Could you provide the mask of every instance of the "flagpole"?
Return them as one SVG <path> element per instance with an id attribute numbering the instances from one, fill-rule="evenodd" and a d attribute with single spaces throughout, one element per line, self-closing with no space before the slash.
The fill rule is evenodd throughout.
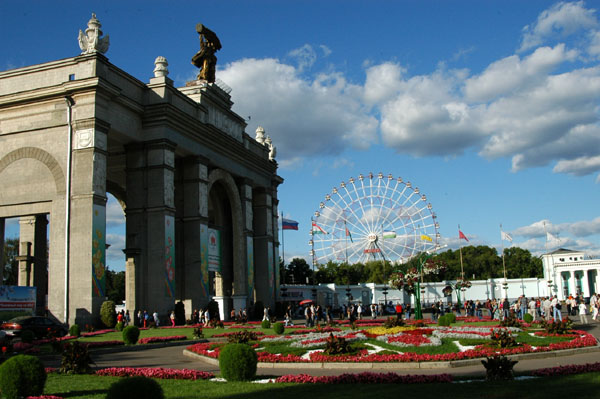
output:
<path id="1" fill-rule="evenodd" d="M 460 225 L 458 225 L 459 235 L 459 253 L 460 257 L 461 273 L 462 282 L 464 283 L 465 279 L 464 278 L 464 269 L 463 265 L 462 248 L 462 244 L 460 241 Z M 461 306 L 460 292 L 459 292 L 457 296 L 458 298 L 458 305 Z M 460 291 L 463 293 L 463 302 L 464 300 L 464 294 L 462 283 Z M 459 312 L 460 312 L 460 308 L 459 307 Z"/>
<path id="2" fill-rule="evenodd" d="M 500 224 L 501 235 L 502 255 L 503 270 L 504 280 L 503 285 L 504 293 L 504 297 L 507 298 L 507 291 L 508 287 L 506 273 L 505 263 L 504 248 L 504 243 L 503 245 L 504 240 L 502 226 L 502 224 Z"/>
<path id="3" fill-rule="evenodd" d="M 281 213 L 281 222 L 282 240 L 282 259 L 284 267 L 285 269 L 285 256 L 284 241 L 284 237 L 283 218 L 283 210 Z"/>

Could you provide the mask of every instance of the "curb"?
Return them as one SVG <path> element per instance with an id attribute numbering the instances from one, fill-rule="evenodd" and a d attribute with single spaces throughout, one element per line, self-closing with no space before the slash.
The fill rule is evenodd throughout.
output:
<path id="1" fill-rule="evenodd" d="M 370 363 L 337 363 L 333 362 L 321 363 L 271 363 L 259 362 L 256 368 L 267 369 L 332 369 L 388 369 L 392 370 L 397 369 L 446 369 L 480 365 L 481 361 L 484 357 L 471 359 L 435 362 L 392 362 Z M 600 346 L 577 348 L 546 352 L 518 354 L 506 356 L 513 360 L 522 360 L 550 358 L 575 355 L 583 353 L 596 352 L 600 352 Z M 220 362 L 216 359 L 201 355 L 184 348 L 183 353 L 184 356 L 202 361 L 209 364 L 218 366 Z"/>

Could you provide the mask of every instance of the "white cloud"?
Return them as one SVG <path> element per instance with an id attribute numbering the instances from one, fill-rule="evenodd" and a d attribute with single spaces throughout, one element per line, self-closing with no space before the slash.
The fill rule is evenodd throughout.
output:
<path id="1" fill-rule="evenodd" d="M 396 95 L 402 83 L 401 77 L 404 71 L 400 65 L 392 63 L 385 63 L 368 68 L 366 72 L 366 77 L 364 97 L 367 104 L 375 104 L 384 102 Z"/>
<path id="2" fill-rule="evenodd" d="M 306 44 L 301 47 L 293 50 L 288 53 L 288 56 L 297 60 L 299 70 L 302 71 L 307 68 L 309 68 L 313 66 L 317 59 L 317 55 L 314 49 L 308 44 Z"/>
<path id="3" fill-rule="evenodd" d="M 524 51 L 542 44 L 550 39 L 559 38 L 564 38 L 581 30 L 590 30 L 598 27 L 598 22 L 595 16 L 595 10 L 591 9 L 586 9 L 583 1 L 569 3 L 561 2 L 542 12 L 533 26 L 526 26 L 523 30 L 524 32 L 520 51 Z"/>
<path id="4" fill-rule="evenodd" d="M 578 176 L 586 175 L 594 172 L 600 170 L 600 154 L 595 156 L 584 156 L 571 160 L 562 160 L 557 163 L 554 168 L 553 171 L 557 173 L 565 173 L 572 174 Z"/>
<path id="5" fill-rule="evenodd" d="M 107 234 L 106 239 L 107 244 L 111 244 L 110 245 L 106 252 L 106 263 L 113 269 L 120 269 L 124 268 L 125 261 L 125 257 L 122 251 L 125 247 L 125 238 L 123 235 L 115 234 Z"/>
<path id="6" fill-rule="evenodd" d="M 257 124 L 261 124 L 272 138 L 278 152 L 278 160 L 282 161 L 302 157 L 317 155 L 328 155 L 341 153 L 346 147 L 367 148 L 377 140 L 377 119 L 370 115 L 360 101 L 362 97 L 362 87 L 348 83 L 340 73 L 321 74 L 308 81 L 299 77 L 299 70 L 274 59 L 245 59 L 227 65 L 219 74 L 220 78 L 235 89 L 232 93 L 232 98 L 235 103 L 234 110 L 241 115 L 251 115 L 252 119 L 247 131 L 254 131 Z"/>
<path id="7" fill-rule="evenodd" d="M 107 227 L 119 227 L 125 223 L 125 215 L 121 206 L 117 200 L 110 194 L 106 206 L 106 219 Z"/>
<path id="8" fill-rule="evenodd" d="M 322 52 L 324 57 L 328 57 L 332 52 L 332 51 L 328 46 L 324 45 L 320 45 L 319 48 L 320 48 Z"/>

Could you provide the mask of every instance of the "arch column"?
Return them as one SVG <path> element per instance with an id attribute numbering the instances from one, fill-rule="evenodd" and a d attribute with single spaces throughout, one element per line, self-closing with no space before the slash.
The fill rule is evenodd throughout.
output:
<path id="1" fill-rule="evenodd" d="M 23 286 L 36 286 L 36 313 L 40 315 L 44 314 L 46 306 L 46 299 L 48 283 L 47 269 L 48 265 L 47 258 L 47 219 L 45 214 L 23 217 L 20 218 L 20 227 L 19 264 L 18 285 Z"/>
<path id="2" fill-rule="evenodd" d="M 255 280 L 256 302 L 262 302 L 264 306 L 273 306 L 275 301 L 273 288 L 275 283 L 274 264 L 273 227 L 273 222 L 274 218 L 272 206 L 272 198 L 270 194 L 262 190 L 255 190 L 253 197 L 253 207 L 254 221 L 253 225 L 254 233 L 254 253 L 255 275 L 260 277 Z"/>
<path id="3" fill-rule="evenodd" d="M 588 270 L 582 270 L 582 293 L 584 297 L 589 297 L 590 295 L 589 285 L 588 274 Z"/>
<path id="4" fill-rule="evenodd" d="M 173 309 L 176 296 L 175 272 L 176 268 L 175 254 L 174 161 L 175 144 L 168 140 L 156 140 L 126 146 L 126 155 L 127 175 L 126 179 L 127 195 L 126 226 L 126 252 L 128 259 L 126 266 L 127 283 L 126 305 L 130 313 L 140 310 L 146 310 L 151 313 L 157 311 L 163 319 Z"/>

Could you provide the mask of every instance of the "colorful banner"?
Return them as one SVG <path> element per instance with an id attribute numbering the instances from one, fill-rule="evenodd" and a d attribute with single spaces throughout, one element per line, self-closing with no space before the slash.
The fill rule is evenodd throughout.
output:
<path id="1" fill-rule="evenodd" d="M 165 295 L 168 297 L 175 297 L 175 229 L 174 217 L 166 214 L 165 219 L 165 290 Z"/>
<path id="2" fill-rule="evenodd" d="M 16 311 L 31 312 L 33 315 L 36 305 L 36 287 L 12 286 L 0 285 L 0 311 Z"/>
<path id="3" fill-rule="evenodd" d="M 247 293 L 247 297 L 249 301 L 254 301 L 254 242 L 253 237 L 248 236 L 247 239 L 247 280 L 248 286 Z"/>
<path id="4" fill-rule="evenodd" d="M 92 297 L 103 298 L 105 297 L 106 277 L 105 273 L 106 257 L 106 242 L 105 238 L 106 232 L 106 206 L 94 204 L 93 207 L 92 234 L 92 279 L 93 283 L 92 292 Z"/>
<path id="5" fill-rule="evenodd" d="M 273 242 L 269 241 L 268 244 L 268 261 L 267 259 L 268 267 L 268 272 L 269 290 L 268 288 L 269 294 L 269 305 L 265 304 L 266 306 L 270 306 L 273 301 L 274 287 L 274 261 Z"/>
<path id="6" fill-rule="evenodd" d="M 209 293 L 208 287 L 209 283 L 208 257 L 208 227 L 205 225 L 200 225 L 200 237 L 201 259 L 200 271 L 201 275 L 200 286 L 202 290 L 202 297 L 208 297 Z"/>
<path id="7" fill-rule="evenodd" d="M 221 235 L 220 231 L 215 229 L 209 228 L 208 231 L 208 267 L 209 271 L 221 272 Z"/>

